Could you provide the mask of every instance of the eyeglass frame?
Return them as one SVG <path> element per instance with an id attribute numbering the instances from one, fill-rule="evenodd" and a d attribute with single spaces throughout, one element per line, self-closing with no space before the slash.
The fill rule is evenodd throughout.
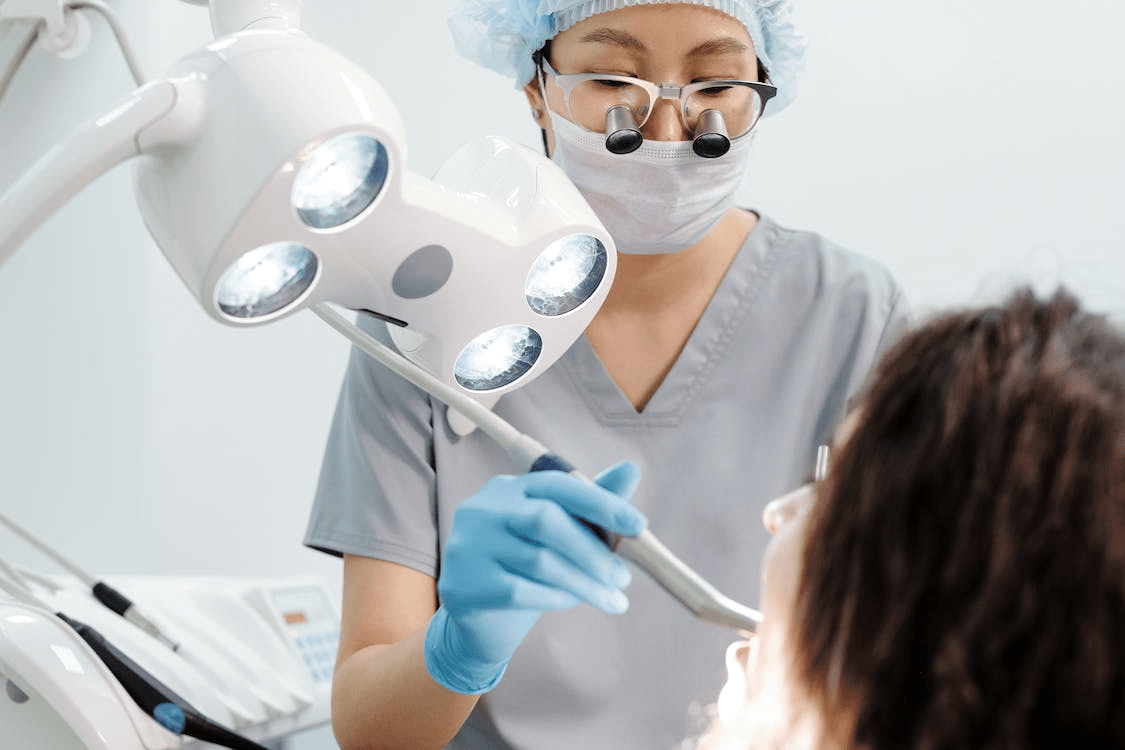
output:
<path id="1" fill-rule="evenodd" d="M 768 83 L 738 79 L 716 79 L 689 83 L 683 86 L 668 84 L 658 84 L 648 80 L 629 76 L 596 73 L 560 74 L 553 67 L 545 55 L 537 55 L 537 66 L 540 74 L 549 73 L 556 84 L 563 92 L 568 116 L 573 121 L 573 113 L 570 102 L 571 93 L 576 86 L 588 80 L 603 80 L 638 86 L 649 95 L 649 107 L 642 120 L 635 125 L 638 130 L 647 122 L 661 99 L 678 101 L 680 119 L 686 129 L 688 120 L 686 113 L 687 98 L 698 91 L 715 86 L 730 85 L 744 85 L 755 91 L 761 100 L 761 108 L 750 127 L 742 135 L 754 129 L 764 113 L 768 101 L 777 95 L 777 87 Z M 545 88 L 542 95 L 546 98 Z"/>

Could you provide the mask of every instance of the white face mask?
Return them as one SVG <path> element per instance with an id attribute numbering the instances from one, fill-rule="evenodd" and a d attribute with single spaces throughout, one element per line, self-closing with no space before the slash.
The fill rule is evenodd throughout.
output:
<path id="1" fill-rule="evenodd" d="M 732 206 L 747 165 L 753 131 L 732 140 L 730 150 L 719 158 L 704 158 L 693 153 L 691 141 L 673 142 L 645 140 L 637 150 L 628 154 L 613 154 L 606 149 L 603 134 L 587 131 L 548 108 L 554 132 L 554 151 L 551 156 L 576 186 L 612 236 L 619 252 L 630 254 L 669 254 L 691 247 L 703 238 Z"/>

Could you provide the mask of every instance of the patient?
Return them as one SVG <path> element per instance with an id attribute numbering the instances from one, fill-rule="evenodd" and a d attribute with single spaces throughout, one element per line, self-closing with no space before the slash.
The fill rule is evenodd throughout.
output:
<path id="1" fill-rule="evenodd" d="M 857 409 L 837 434 L 827 479 L 779 500 L 772 510 L 782 521 L 764 560 L 763 626 L 753 642 L 733 645 L 727 656 L 732 677 L 719 700 L 720 719 L 699 748 L 806 747 L 875 750 L 1125 748 L 1125 338 L 1102 319 L 1082 311 L 1075 299 L 1061 292 L 1045 303 L 1022 290 L 998 307 L 948 314 L 904 337 L 884 358 Z"/>

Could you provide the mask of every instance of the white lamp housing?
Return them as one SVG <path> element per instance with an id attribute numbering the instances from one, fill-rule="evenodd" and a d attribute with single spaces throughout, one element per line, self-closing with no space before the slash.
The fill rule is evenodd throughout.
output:
<path id="1" fill-rule="evenodd" d="M 387 321 L 398 349 L 443 381 L 488 402 L 531 379 L 557 359 L 583 331 L 607 294 L 617 264 L 613 242 L 577 190 L 549 159 L 503 138 L 483 138 L 465 146 L 429 181 L 406 170 L 404 127 L 395 107 L 378 83 L 355 64 L 294 28 L 298 3 L 267 3 L 257 12 L 247 0 L 215 0 L 212 5 L 213 26 L 238 28 L 178 62 L 163 80 L 142 86 L 130 98 L 53 150 L 0 200 L 0 263 L 52 211 L 106 169 L 135 155 L 136 198 L 150 234 L 210 316 L 229 325 L 260 325 L 323 301 L 374 313 Z"/>

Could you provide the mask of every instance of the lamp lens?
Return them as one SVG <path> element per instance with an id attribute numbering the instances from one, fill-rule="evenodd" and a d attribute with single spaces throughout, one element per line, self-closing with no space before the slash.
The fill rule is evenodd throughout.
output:
<path id="1" fill-rule="evenodd" d="M 317 275 L 318 263 L 316 255 L 306 246 L 289 242 L 279 242 L 260 247 L 241 256 L 222 275 L 217 286 L 216 299 L 220 310 L 228 316 L 244 319 L 258 318 L 278 312 L 293 303 L 311 286 Z"/>
<path id="2" fill-rule="evenodd" d="M 388 159 L 386 149 L 376 138 L 364 133 L 353 133 L 335 137 L 315 149 L 306 160 L 297 175 L 292 190 L 293 205 L 302 221 L 313 228 L 330 229 L 347 223 L 364 211 L 381 191 L 387 177 Z"/>
<path id="3" fill-rule="evenodd" d="M 466 389 L 474 391 L 488 391 L 508 385 L 526 374 L 536 362 L 542 350 L 542 339 L 536 331 L 526 326 L 518 325 L 508 325 L 493 329 L 472 340 L 458 356 L 454 366 L 454 375 L 457 382 Z"/>
<path id="4" fill-rule="evenodd" d="M 592 235 L 576 234 L 562 238 L 551 244 L 534 261 L 525 282 L 525 293 L 528 304 L 536 312 L 545 316 L 558 316 L 577 308 L 595 292 L 605 275 L 607 264 L 607 253 L 604 244 Z"/>

